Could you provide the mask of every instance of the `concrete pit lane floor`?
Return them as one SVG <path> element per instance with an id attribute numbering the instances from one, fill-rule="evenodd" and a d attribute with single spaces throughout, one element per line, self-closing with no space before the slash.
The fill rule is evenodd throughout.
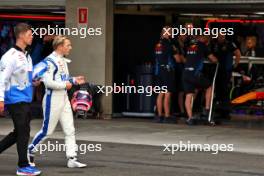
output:
<path id="1" fill-rule="evenodd" d="M 66 167 L 65 151 L 44 151 L 42 155 L 37 155 L 35 159 L 38 168 L 42 170 L 44 176 L 138 176 L 239 176 L 264 176 L 264 144 L 264 135 L 263 130 L 246 129 L 227 127 L 212 127 L 202 126 L 190 127 L 183 124 L 157 124 L 153 123 L 148 120 L 101 120 L 84 120 L 78 119 L 75 123 L 79 148 L 83 145 L 82 152 L 84 154 L 79 154 L 79 160 L 88 164 L 88 168 L 76 169 L 70 169 Z M 166 150 L 162 144 L 177 143 L 181 141 L 185 142 L 189 140 L 193 143 L 203 144 L 208 143 L 226 144 L 233 143 L 235 147 L 233 152 L 220 152 L 217 154 L 210 154 L 213 152 L 176 152 L 173 154 Z M 15 175 L 17 159 L 16 147 L 15 145 L 0 155 L 0 175 L 7 176 Z M 1 119 L 0 126 L 0 139 L 12 129 L 12 123 L 9 118 Z M 63 134 L 59 126 L 50 140 L 45 142 L 45 144 L 63 144 Z M 31 137 L 37 132 L 42 123 L 41 119 L 34 119 L 31 124 L 32 128 Z M 101 144 L 102 151 L 86 151 L 84 146 L 88 145 L 92 146 L 97 144 Z M 94 150 L 91 146 L 90 150 Z"/>

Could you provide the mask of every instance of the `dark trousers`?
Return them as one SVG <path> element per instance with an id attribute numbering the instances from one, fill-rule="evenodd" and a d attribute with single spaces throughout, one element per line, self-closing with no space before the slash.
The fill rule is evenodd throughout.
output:
<path id="1" fill-rule="evenodd" d="M 21 167 L 25 167 L 29 166 L 28 161 L 27 155 L 27 151 L 30 134 L 30 122 L 31 118 L 30 105 L 29 103 L 19 103 L 15 104 L 7 105 L 7 108 L 12 118 L 14 126 L 14 128 L 13 132 L 9 133 L 5 138 L 0 141 L 0 153 L 1 153 L 16 143 L 17 144 L 18 160 L 18 166 Z"/>
<path id="2" fill-rule="evenodd" d="M 229 89 L 230 81 L 232 76 L 232 72 L 231 71 L 227 71 L 224 69 L 220 67 L 219 68 L 219 69 L 216 80 L 216 98 L 219 103 L 219 108 L 221 116 L 226 117 L 224 116 L 228 116 L 231 110 L 230 103 L 229 92 L 230 94 L 230 87 Z"/>

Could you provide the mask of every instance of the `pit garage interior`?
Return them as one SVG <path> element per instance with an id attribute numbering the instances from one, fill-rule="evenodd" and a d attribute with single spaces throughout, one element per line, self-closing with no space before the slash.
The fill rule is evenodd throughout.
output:
<path id="1" fill-rule="evenodd" d="M 230 27 L 234 28 L 235 34 L 227 39 L 233 41 L 237 44 L 237 37 L 256 36 L 260 39 L 262 34 L 257 31 L 263 30 L 263 3 L 252 1 L 232 1 L 199 1 L 199 4 L 194 1 L 189 2 L 179 1 L 115 1 L 114 36 L 114 82 L 121 84 L 123 81 L 128 85 L 148 85 L 152 83 L 154 78 L 150 76 L 150 65 L 153 65 L 155 61 L 154 50 L 155 45 L 159 39 L 160 33 L 163 25 L 168 24 L 176 27 L 182 25 L 190 23 L 197 27 L 205 27 L 208 21 L 221 20 L 226 21 L 219 23 L 211 23 L 211 27 Z M 153 116 L 155 101 L 155 95 L 147 98 L 146 95 L 128 95 L 116 94 L 114 97 L 114 112 L 121 113 L 126 116 L 136 116 L 145 117 Z M 251 105 L 244 105 L 247 106 L 238 110 L 234 110 L 234 114 L 259 114 L 256 116 L 251 116 L 250 118 L 259 120 L 263 115 L 262 113 L 250 112 L 244 112 Z M 177 103 L 177 95 L 173 95 L 172 108 L 174 113 L 179 111 Z M 195 106 L 199 112 L 201 100 L 195 101 Z M 241 64 L 246 68 L 249 63 L 244 59 Z M 250 22 L 229 22 L 233 20 L 247 20 Z M 258 50 L 258 57 L 263 57 L 263 52 Z M 258 102 L 260 110 L 264 108 L 262 103 Z M 233 79 L 235 83 L 231 85 L 230 90 L 235 86 L 236 78 Z M 263 61 L 257 63 L 262 65 Z M 211 75 L 210 68 L 207 68 Z"/>
<path id="2" fill-rule="evenodd" d="M 135 85 L 140 84 L 147 85 L 152 84 L 153 75 L 152 68 L 155 59 L 154 52 L 154 47 L 160 37 L 160 33 L 164 24 L 178 25 L 182 24 L 191 23 L 200 27 L 205 27 L 207 20 L 233 19 L 246 20 L 264 20 L 264 2 L 255 0 L 242 1 L 222 0 L 214 1 L 204 0 L 198 1 L 176 0 L 97 0 L 79 0 L 75 1 L 71 0 L 23 1 L 10 0 L 10 1 L 0 1 L 0 10 L 1 26 L 15 22 L 26 21 L 36 26 L 40 26 L 50 24 L 64 26 L 74 26 L 76 23 L 76 9 L 81 6 L 88 7 L 89 10 L 88 25 L 94 26 L 102 26 L 104 33 L 100 38 L 88 38 L 84 40 L 76 37 L 71 37 L 74 49 L 70 57 L 75 60 L 70 67 L 73 73 L 83 73 L 91 83 L 103 85 L 111 85 L 115 84 Z M 113 94 L 102 99 L 103 115 L 107 118 L 127 116 L 153 117 L 155 99 L 155 95 L 148 97 L 144 95 L 126 94 Z M 249 23 L 222 23 L 221 26 L 230 27 L 234 27 L 235 31 L 235 35 L 257 35 L 260 28 L 264 31 L 264 24 Z M 175 112 L 178 112 L 177 103 L 173 101 L 172 105 Z M 48 16 L 53 18 L 48 18 L 42 19 L 41 16 Z M 91 10 L 96 8 L 101 11 Z M 230 38 L 230 40 L 235 40 L 235 38 Z M 216 23 L 211 25 L 220 25 Z"/>

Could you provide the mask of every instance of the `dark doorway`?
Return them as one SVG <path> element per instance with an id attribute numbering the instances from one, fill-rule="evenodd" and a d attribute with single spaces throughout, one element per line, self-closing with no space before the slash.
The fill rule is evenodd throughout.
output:
<path id="1" fill-rule="evenodd" d="M 114 17 L 114 65 L 114 75 L 113 79 L 115 84 L 121 85 L 122 83 L 126 83 L 128 74 L 132 74 L 135 70 L 137 65 L 143 64 L 147 62 L 154 62 L 154 45 L 158 42 L 161 30 L 164 24 L 165 20 L 165 16 L 130 15 L 116 14 Z M 123 111 L 125 107 L 125 94 L 114 94 L 113 101 L 113 112 L 118 113 Z"/>

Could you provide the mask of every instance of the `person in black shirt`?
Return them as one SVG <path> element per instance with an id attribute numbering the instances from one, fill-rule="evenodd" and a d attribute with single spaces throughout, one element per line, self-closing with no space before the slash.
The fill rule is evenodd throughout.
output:
<path id="1" fill-rule="evenodd" d="M 178 95 L 178 104 L 180 112 L 179 117 L 185 117 L 184 100 L 184 93 L 182 81 L 182 74 L 184 69 L 185 55 L 185 51 L 187 47 L 187 36 L 185 35 L 181 35 L 175 40 L 173 40 L 173 46 L 175 50 L 175 62 L 176 60 L 175 67 L 175 77 L 176 87 L 176 91 Z"/>
<path id="2" fill-rule="evenodd" d="M 195 91 L 195 89 L 206 89 L 205 100 L 206 98 L 206 103 L 205 108 L 209 110 L 210 106 L 210 102 L 212 94 L 212 89 L 211 82 L 203 76 L 201 72 L 203 67 L 203 63 L 205 59 L 206 58 L 207 58 L 213 62 L 217 62 L 217 58 L 213 55 L 204 42 L 203 36 L 198 36 L 195 38 L 191 39 L 188 45 L 186 52 L 186 60 L 182 80 L 183 78 L 183 85 L 185 93 L 186 93 L 185 106 L 188 118 L 186 122 L 189 126 L 194 124 L 194 119 L 192 111 L 192 102 Z"/>
<path id="3" fill-rule="evenodd" d="M 162 31 L 161 36 L 161 38 L 155 47 L 155 53 L 156 65 L 155 69 L 156 81 L 157 86 L 159 86 L 162 90 L 165 86 L 167 90 L 167 92 L 163 92 L 158 94 L 156 102 L 158 115 L 156 119 L 157 122 L 163 123 L 164 122 L 169 123 L 173 123 L 177 122 L 171 117 L 170 105 L 171 97 L 172 92 L 175 91 L 175 81 L 174 64 L 175 66 L 174 53 L 175 49 L 174 49 L 170 39 L 171 39 L 171 31 L 169 32 L 165 32 L 171 27 L 165 26 Z M 163 114 L 163 108 L 164 110 L 164 117 Z"/>
<path id="4" fill-rule="evenodd" d="M 229 96 L 229 90 L 228 86 L 231 80 L 233 65 L 233 57 L 235 54 L 235 63 L 234 68 L 235 66 L 236 68 L 239 63 L 241 55 L 240 51 L 236 45 L 236 44 L 227 40 L 226 39 L 224 35 L 219 34 L 217 40 L 213 42 L 212 43 L 212 49 L 213 53 L 219 60 L 219 68 L 218 73 L 216 79 L 216 99 L 219 103 L 219 107 L 220 117 L 223 118 L 230 118 L 229 116 L 230 110 L 229 101 L 230 103 Z"/>

